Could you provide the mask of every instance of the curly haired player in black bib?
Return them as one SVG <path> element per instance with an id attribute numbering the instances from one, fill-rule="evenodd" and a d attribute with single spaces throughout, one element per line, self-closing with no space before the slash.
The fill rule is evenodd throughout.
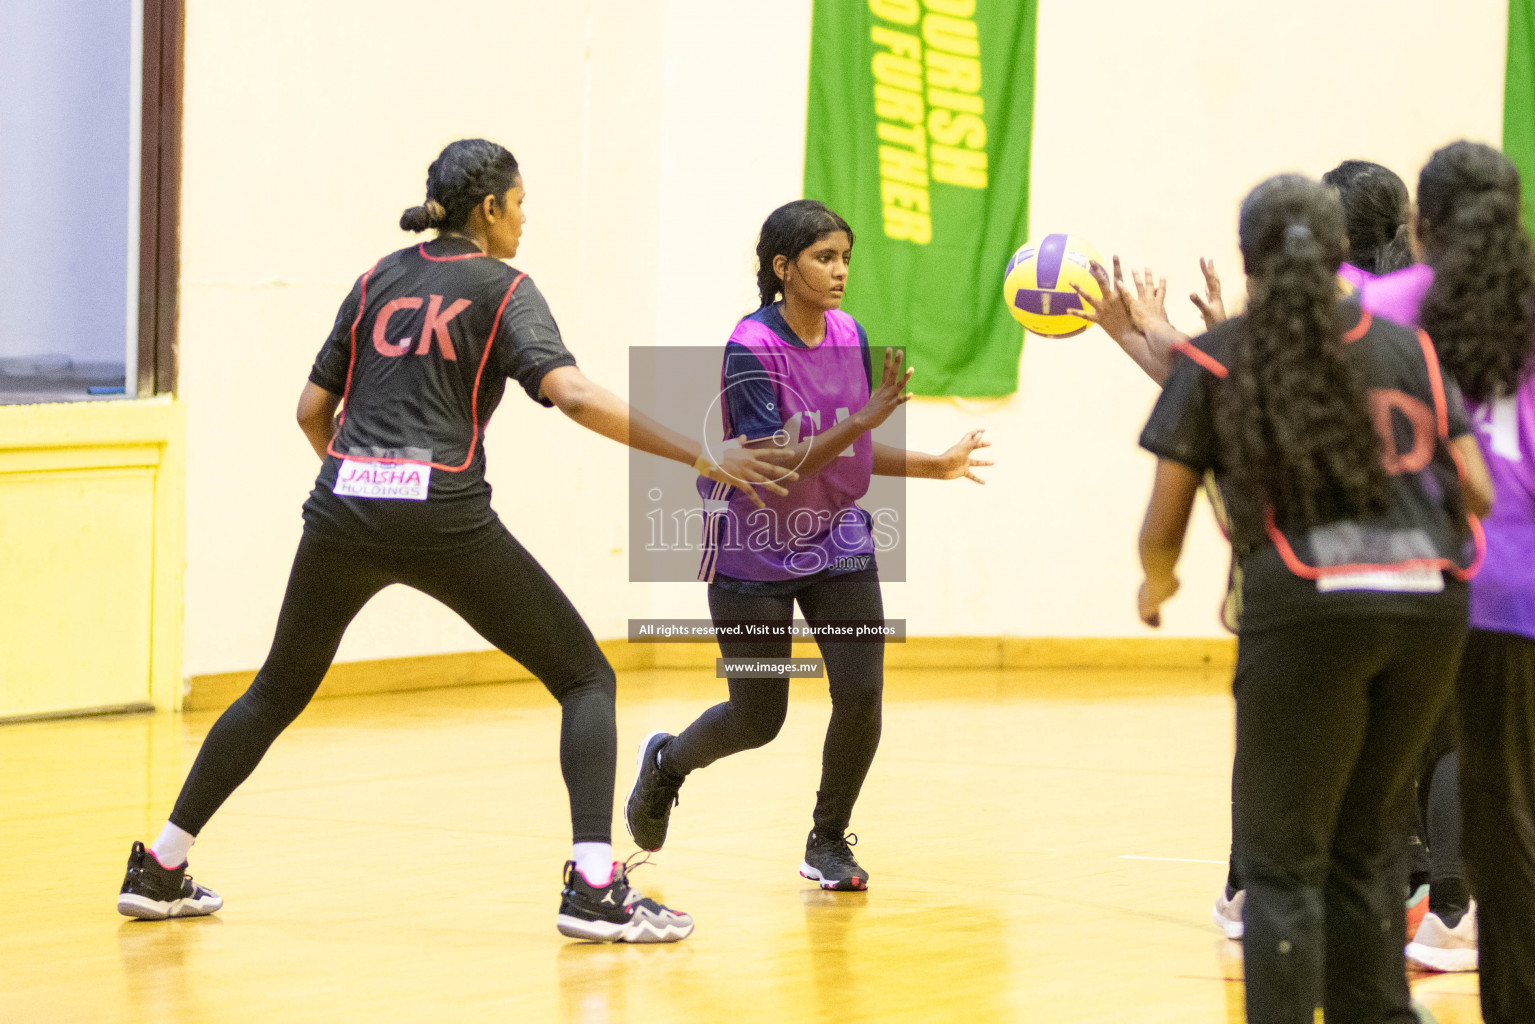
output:
<path id="1" fill-rule="evenodd" d="M 1178 589 L 1174 571 L 1202 473 L 1213 472 L 1228 512 L 1233 548 L 1243 566 L 1236 674 L 1237 746 L 1233 780 L 1237 862 L 1247 889 L 1243 934 L 1247 1019 L 1255 1024 L 1310 1023 L 1319 1003 L 1329 1020 L 1414 1021 L 1405 975 L 1405 919 L 1394 884 L 1401 801 L 1437 720 L 1449 701 L 1468 623 L 1468 579 L 1481 561 L 1482 537 L 1474 517 L 1490 508 L 1492 488 L 1458 389 L 1440 369 L 1429 337 L 1375 317 L 1352 301 L 1338 302 L 1336 276 L 1344 254 L 1343 213 L 1335 192 L 1300 176 L 1281 176 L 1258 186 L 1241 207 L 1240 240 L 1251 295 L 1248 311 L 1191 342 L 1178 342 L 1166 384 L 1140 442 L 1158 458 L 1156 481 L 1139 542 L 1146 578 L 1138 598 L 1143 621 L 1157 626 L 1160 606 Z"/>
<path id="2" fill-rule="evenodd" d="M 783 492 L 771 479 L 794 480 L 766 453 L 727 445 L 718 463 L 701 454 L 700 445 L 657 424 L 581 374 L 534 282 L 501 261 L 516 255 L 524 221 L 522 178 L 511 152 L 485 139 L 451 143 L 429 168 L 426 203 L 405 211 L 400 223 L 405 230 L 439 229 L 435 239 L 385 256 L 356 282 L 321 350 L 299 402 L 298 420 L 324 464 L 304 510 L 305 526 L 281 609 L 271 652 L 250 688 L 217 720 L 205 740 L 164 830 L 150 847 L 135 842 L 117 907 L 125 915 L 149 920 L 214 913 L 223 900 L 187 876 L 186 854 L 207 821 L 254 769 L 278 734 L 302 712 L 319 685 L 350 622 L 370 598 L 388 585 L 402 583 L 437 598 L 540 679 L 563 708 L 559 759 L 569 795 L 574 844 L 556 925 L 563 935 L 596 941 L 672 942 L 691 934 L 692 918 L 639 896 L 612 855 L 610 834 L 616 757 L 615 676 L 591 632 L 564 593 L 497 518 L 485 477 L 484 428 L 512 378 L 534 402 L 559 408 L 580 425 L 637 449 L 693 465 L 703 474 L 746 488 Z"/>

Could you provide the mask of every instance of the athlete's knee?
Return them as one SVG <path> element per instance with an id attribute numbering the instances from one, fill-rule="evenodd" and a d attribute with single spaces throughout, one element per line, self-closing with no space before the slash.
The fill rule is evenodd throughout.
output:
<path id="1" fill-rule="evenodd" d="M 883 673 L 877 670 L 852 673 L 840 673 L 829 680 L 831 697 L 835 709 L 841 712 L 851 712 L 867 714 L 878 714 L 882 706 L 883 684 Z"/>
<path id="2" fill-rule="evenodd" d="M 589 660 L 558 680 L 545 680 L 546 684 L 555 697 L 562 703 L 573 698 L 586 698 L 595 697 L 613 701 L 616 696 L 616 674 L 605 656 L 599 651 L 594 658 Z"/>
<path id="3" fill-rule="evenodd" d="M 743 750 L 764 746 L 777 737 L 785 721 L 787 712 L 787 701 L 757 704 L 745 708 L 733 705 L 732 712 L 737 740 Z"/>
<path id="4" fill-rule="evenodd" d="M 238 701 L 249 714 L 280 729 L 290 724 L 305 710 L 318 685 L 292 685 L 291 680 L 284 680 L 281 674 L 263 668 L 251 685 Z"/>

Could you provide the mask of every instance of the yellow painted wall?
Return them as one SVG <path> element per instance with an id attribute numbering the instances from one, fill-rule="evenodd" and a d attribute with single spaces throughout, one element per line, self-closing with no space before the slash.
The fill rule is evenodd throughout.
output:
<path id="1" fill-rule="evenodd" d="M 754 307 L 751 250 L 763 216 L 800 192 L 810 0 L 765 6 L 680 0 L 543 4 L 528 0 L 342 0 L 244 5 L 188 0 L 181 346 L 188 436 L 186 671 L 197 674 L 251 670 L 264 658 L 316 463 L 292 421 L 293 406 L 313 356 L 351 282 L 380 255 L 406 242 L 394 225 L 401 209 L 420 200 L 426 165 L 445 141 L 476 133 L 506 142 L 524 163 L 531 214 L 518 264 L 538 281 L 587 373 L 622 391 L 629 345 L 722 343 L 735 319 Z M 1190 328 L 1197 256 L 1215 255 L 1235 288 L 1235 206 L 1257 179 L 1280 170 L 1319 172 L 1346 156 L 1379 159 L 1411 178 L 1432 146 L 1459 136 L 1496 140 L 1500 125 L 1505 2 L 1386 0 L 1213 5 L 1187 0 L 1151 5 L 1042 0 L 1031 204 L 1036 230 L 1072 230 L 1172 276 L 1174 317 Z M 1151 471 L 1133 443 L 1155 392 L 1102 334 L 1027 343 L 1020 394 L 1000 403 L 923 400 L 909 408 L 912 446 L 940 450 L 971 426 L 987 427 L 998 464 L 987 485 L 911 483 L 910 583 L 886 587 L 887 608 L 916 634 L 1031 637 L 1143 635 L 1133 613 L 1135 535 Z M 706 614 L 701 586 L 627 584 L 624 545 L 626 454 L 512 392 L 488 434 L 491 477 L 501 515 L 565 588 L 601 637 L 621 636 L 628 616 Z M 343 661 L 474 650 L 484 643 L 433 601 L 391 590 L 366 608 L 341 648 Z M 1226 551 L 1203 514 L 1182 571 L 1186 589 L 1165 614 L 1170 635 L 1214 636 Z"/>
<path id="2" fill-rule="evenodd" d="M 80 710 L 156 706 L 165 710 L 179 706 L 181 691 L 183 452 L 182 408 L 167 398 L 144 401 L 77 403 L 41 406 L 0 406 L 0 719 Z"/>

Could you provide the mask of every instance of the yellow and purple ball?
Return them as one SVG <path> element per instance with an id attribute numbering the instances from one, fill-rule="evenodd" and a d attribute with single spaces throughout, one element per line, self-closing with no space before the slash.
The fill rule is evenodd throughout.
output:
<path id="1" fill-rule="evenodd" d="M 1007 264 L 1003 286 L 1004 299 L 1012 316 L 1030 332 L 1052 338 L 1070 337 L 1085 331 L 1091 324 L 1075 314 L 1085 308 L 1082 299 L 1073 288 L 1073 283 L 1094 299 L 1101 298 L 1101 291 L 1090 271 L 1090 263 L 1101 260 L 1096 250 L 1080 238 L 1066 234 L 1050 234 L 1037 241 L 1031 241 L 1016 252 Z"/>

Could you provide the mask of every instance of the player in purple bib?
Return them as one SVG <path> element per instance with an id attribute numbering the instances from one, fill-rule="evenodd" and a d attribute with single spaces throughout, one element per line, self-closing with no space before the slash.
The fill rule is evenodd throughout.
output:
<path id="1" fill-rule="evenodd" d="M 1322 183 L 1337 190 L 1344 210 L 1348 248 L 1347 261 L 1339 268 L 1339 277 L 1356 289 L 1372 278 L 1410 265 L 1413 261 L 1410 245 L 1411 200 L 1406 185 L 1397 174 L 1381 164 L 1350 158 L 1322 176 Z"/>
<path id="2" fill-rule="evenodd" d="M 855 503 L 867 491 L 874 463 L 874 441 L 866 432 L 786 496 L 763 495 L 767 509 L 759 515 L 742 489 L 700 477 L 697 485 L 710 519 L 699 579 L 712 583 L 718 578 L 763 582 L 796 581 L 829 569 L 833 575 L 873 565 L 874 548 L 868 517 Z M 790 327 L 776 305 L 767 305 L 739 322 L 727 342 L 721 381 L 724 436 L 799 444 L 838 425 L 870 402 L 872 378 L 868 340 L 860 324 L 839 309 L 825 310 L 825 336 L 819 344 L 808 348 Z M 757 536 L 752 523 L 775 526 L 782 538 Z M 802 514 L 793 522 L 802 509 L 815 514 L 814 521 Z"/>
<path id="3" fill-rule="evenodd" d="M 1520 222 L 1520 180 L 1512 163 L 1491 147 L 1459 141 L 1436 152 L 1419 176 L 1417 233 L 1424 263 L 1366 282 L 1360 289 L 1361 304 L 1378 315 L 1427 330 L 1448 373 L 1457 380 L 1470 405 L 1478 442 L 1498 496 L 1485 522 L 1487 558 L 1470 588 L 1470 632 L 1457 683 L 1462 846 L 1471 891 L 1448 894 L 1461 902 L 1448 920 L 1439 915 L 1441 880 L 1434 878 L 1429 915 L 1407 952 L 1413 959 L 1437 969 L 1479 970 L 1483 1019 L 1490 1024 L 1535 1020 L 1535 374 L 1535 261 Z"/>
<path id="4" fill-rule="evenodd" d="M 708 582 L 711 614 L 717 629 L 765 627 L 770 634 L 719 639 L 726 660 L 788 659 L 796 603 L 810 627 L 840 631 L 817 634 L 832 700 L 821 779 L 801 873 L 828 890 L 863 890 L 869 877 L 850 851 L 856 837 L 847 833 L 852 810 L 877 748 L 881 726 L 884 619 L 870 515 L 856 505 L 874 474 L 979 481 L 971 469 L 991 464 L 971 454 L 988 443 L 974 430 L 942 455 L 928 455 L 879 444 L 869 434 L 909 397 L 900 353 L 886 350 L 877 380 L 863 328 L 840 308 L 854 236 L 846 221 L 819 202 L 800 200 L 781 207 L 766 219 L 758 243 L 760 309 L 738 323 L 727 342 L 721 379 L 724 437 L 793 452 L 799 478 L 786 496 L 763 494 L 764 508 L 754 508 L 744 488 L 699 479 L 706 515 L 706 545 L 698 577 Z M 786 716 L 790 680 L 778 670 L 733 671 L 727 666 L 729 700 L 708 710 L 678 735 L 653 731 L 640 744 L 637 778 L 625 808 L 629 830 L 642 849 L 660 850 L 685 775 L 730 754 L 764 745 L 776 736 Z"/>

